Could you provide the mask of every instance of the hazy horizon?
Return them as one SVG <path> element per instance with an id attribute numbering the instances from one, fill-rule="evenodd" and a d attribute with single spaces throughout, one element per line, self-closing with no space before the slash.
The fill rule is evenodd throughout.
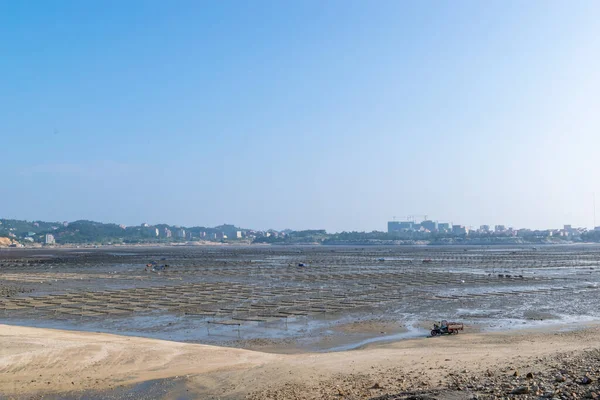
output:
<path id="1" fill-rule="evenodd" d="M 600 193 L 600 170 L 595 166 L 599 137 L 600 76 L 599 3 L 594 1 L 467 1 L 405 2 L 393 1 L 211 2 L 107 1 L 92 3 L 65 0 L 57 2 L 0 2 L 0 49 L 5 56 L 0 66 L 0 127 L 3 149 L 0 218 L 58 221 L 85 219 L 134 225 L 144 222 L 189 226 L 216 226 L 226 222 L 253 229 L 325 229 L 330 232 L 385 230 L 389 219 L 424 214 L 434 220 L 470 226 L 505 224 L 517 228 L 558 228 L 565 224 L 591 228 L 594 224 L 593 193 Z"/>
<path id="2" fill-rule="evenodd" d="M 40 222 L 61 224 L 65 222 L 72 223 L 79 221 L 87 221 L 106 224 L 123 225 L 127 227 L 138 227 L 146 224 L 151 227 L 165 225 L 174 227 L 191 228 L 198 227 L 209 228 L 213 228 L 224 225 L 231 225 L 244 230 L 250 230 L 267 231 L 271 230 L 278 231 L 284 231 L 289 230 L 293 231 L 310 230 L 319 230 L 324 229 L 329 233 L 339 233 L 344 231 L 336 230 L 330 230 L 320 227 L 312 227 L 300 229 L 295 229 L 292 227 L 263 227 L 243 226 L 232 221 L 224 222 L 212 225 L 200 224 L 177 224 L 166 221 L 152 222 L 145 221 L 140 223 L 127 225 L 117 221 L 108 221 L 92 220 L 85 218 L 74 220 L 50 220 L 42 218 L 25 219 L 11 218 L 0 216 L 0 219 L 11 220 L 25 220 L 31 222 Z M 483 225 L 487 225 L 493 231 L 496 225 L 503 225 L 506 229 L 511 228 L 516 230 L 527 229 L 532 229 L 529 227 L 519 227 L 508 224 L 481 224 L 479 225 L 466 225 L 467 228 L 477 230 Z M 356 229 L 346 230 L 346 232 L 372 232 L 376 231 L 387 232 L 387 223 L 390 222 L 386 220 L 383 227 L 365 231 Z M 532 228 L 535 230 L 558 230 L 563 229 L 563 225 L 541 228 Z M 454 221 L 439 220 L 433 219 L 433 221 L 441 223 L 446 222 L 455 225 Z M 410 221 L 420 223 L 422 219 L 409 220 Z M 573 226 L 573 228 L 583 228 L 579 226 Z M 457 225 L 465 225 L 456 223 Z"/>

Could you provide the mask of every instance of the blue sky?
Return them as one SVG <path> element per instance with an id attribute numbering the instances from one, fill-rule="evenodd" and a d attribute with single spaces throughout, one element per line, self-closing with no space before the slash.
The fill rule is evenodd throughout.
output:
<path id="1" fill-rule="evenodd" d="M 89 219 L 133 225 L 143 222 L 209 226 L 229 222 L 245 227 L 285 229 L 324 228 L 331 231 L 384 229 L 390 217 L 425 213 L 435 220 L 473 225 L 501 223 L 517 227 L 593 226 L 593 192 L 600 200 L 600 171 L 597 160 L 600 143 L 600 50 L 599 1 L 534 1 L 214 1 L 40 1 L 20 2 L 0 0 L 0 128 L 3 174 L 0 184 L 0 217 L 51 220 Z"/>

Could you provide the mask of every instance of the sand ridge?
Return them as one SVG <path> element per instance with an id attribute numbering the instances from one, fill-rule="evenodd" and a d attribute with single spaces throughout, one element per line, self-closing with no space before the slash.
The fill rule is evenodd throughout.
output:
<path id="1" fill-rule="evenodd" d="M 260 365 L 277 357 L 270 354 L 237 349 L 195 344 L 189 344 L 99 333 L 69 331 L 0 325 L 0 392 L 4 394 L 32 393 L 40 391 L 53 391 L 97 389 L 112 387 L 117 384 L 124 384 L 188 374 L 202 374 L 225 368 L 229 370 Z"/>
<path id="2" fill-rule="evenodd" d="M 549 356 L 559 352 L 574 352 L 599 347 L 598 326 L 571 332 L 518 331 L 509 333 L 471 334 L 431 339 L 419 339 L 374 345 L 358 350 L 333 353 L 314 353 L 283 355 L 207 345 L 183 343 L 99 333 L 69 331 L 0 325 L 0 393 L 7 395 L 21 395 L 49 392 L 59 393 L 69 391 L 100 390 L 150 380 L 186 376 L 190 390 L 209 395 L 242 398 L 264 398 L 274 393 L 273 398 L 328 398 L 355 391 L 358 398 L 401 390 L 417 385 L 430 386 L 440 384 L 454 372 L 467 368 L 475 371 L 493 367 L 509 366 L 517 362 L 526 362 L 529 358 Z"/>

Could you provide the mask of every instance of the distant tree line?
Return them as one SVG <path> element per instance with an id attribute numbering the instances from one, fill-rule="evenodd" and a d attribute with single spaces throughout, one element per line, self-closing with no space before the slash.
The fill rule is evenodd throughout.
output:
<path id="1" fill-rule="evenodd" d="M 152 242 L 183 241 L 189 238 L 179 238 L 176 234 L 179 229 L 183 229 L 195 239 L 205 238 L 200 234 L 204 232 L 207 236 L 213 233 L 223 233 L 234 238 L 234 233 L 243 229 L 230 225 L 223 225 L 215 228 L 201 227 L 178 227 L 165 224 L 158 224 L 154 226 L 137 226 L 123 227 L 113 223 L 103 223 L 86 220 L 79 220 L 66 224 L 58 222 L 29 221 L 0 219 L 0 237 L 15 235 L 15 239 L 22 240 L 27 237 L 32 237 L 37 243 L 44 243 L 46 233 L 52 234 L 57 244 L 78 244 L 91 243 L 95 244 L 120 243 L 130 244 Z M 171 230 L 172 234 L 170 238 L 165 237 L 165 229 Z M 156 236 L 156 229 L 160 231 Z"/>

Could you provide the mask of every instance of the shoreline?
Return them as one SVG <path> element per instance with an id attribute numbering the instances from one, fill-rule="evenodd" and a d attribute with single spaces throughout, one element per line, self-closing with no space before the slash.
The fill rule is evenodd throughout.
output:
<path id="1" fill-rule="evenodd" d="M 409 324 L 403 324 L 391 319 L 378 318 L 353 320 L 322 326 L 311 331 L 310 337 L 302 336 L 280 337 L 239 337 L 223 336 L 219 339 L 209 341 L 167 337 L 167 334 L 146 335 L 142 332 L 120 331 L 107 328 L 102 330 L 97 327 L 81 328 L 56 321 L 48 321 L 22 320 L 12 321 L 0 318 L 0 326 L 24 328 L 46 329 L 65 332 L 115 335 L 122 337 L 155 340 L 186 344 L 193 344 L 285 355 L 320 354 L 360 350 L 376 346 L 383 346 L 409 340 L 431 339 L 429 332 L 429 321 L 414 321 Z M 583 330 L 600 326 L 600 319 L 569 321 L 549 319 L 541 321 L 534 320 L 513 325 L 505 325 L 493 328 L 475 324 L 465 324 L 465 329 L 460 335 L 482 334 L 486 335 L 505 334 L 516 335 L 548 332 L 567 332 Z"/>
<path id="2" fill-rule="evenodd" d="M 321 243 L 317 242 L 303 243 L 263 243 L 241 242 L 226 242 L 197 241 L 193 242 L 138 243 L 134 244 L 98 244 L 82 243 L 46 245 L 29 245 L 17 242 L 23 246 L 17 247 L 11 247 L 7 245 L 0 245 L 1 250 L 17 251 L 32 250 L 78 250 L 144 248 L 196 247 L 276 247 L 332 247 L 336 248 L 353 247 L 406 247 L 447 248 L 455 247 L 458 248 L 478 248 L 485 247 L 500 248 L 504 247 L 511 248 L 552 247 L 559 246 L 600 246 L 600 242 L 579 242 L 569 241 L 549 243 L 529 242 L 491 242 L 457 243 L 421 242 L 417 241 L 413 243 L 380 243 L 362 242 L 340 243 Z"/>
<path id="3" fill-rule="evenodd" d="M 553 330 L 482 333 L 468 333 L 450 337 L 411 339 L 388 343 L 370 344 L 355 350 L 323 353 L 277 354 L 208 345 L 184 343 L 100 333 L 0 325 L 0 335 L 3 345 L 0 351 L 0 393 L 6 396 L 23 396 L 49 394 L 93 393 L 121 388 L 157 380 L 182 379 L 187 392 L 196 395 L 230 398 L 264 398 L 266 392 L 288 395 L 274 398 L 318 398 L 317 393 L 328 392 L 323 398 L 332 398 L 337 390 L 346 391 L 358 390 L 373 396 L 393 393 L 408 389 L 431 390 L 448 385 L 454 375 L 466 369 L 473 372 L 489 369 L 517 368 L 532 364 L 532 360 L 567 353 L 578 354 L 600 346 L 597 336 L 600 331 L 598 323 L 578 330 L 566 331 Z M 367 384 L 381 388 L 368 389 Z M 418 380 L 426 381 L 428 385 L 421 385 Z"/>

